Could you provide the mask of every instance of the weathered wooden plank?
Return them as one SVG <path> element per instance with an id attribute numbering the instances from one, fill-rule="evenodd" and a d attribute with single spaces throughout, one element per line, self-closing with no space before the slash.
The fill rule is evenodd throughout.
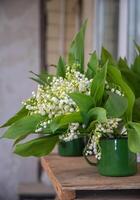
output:
<path id="1" fill-rule="evenodd" d="M 51 175 L 51 179 L 52 179 L 54 183 L 56 181 L 60 188 L 64 190 L 74 191 L 77 190 L 105 190 L 126 189 L 140 189 L 140 165 L 138 165 L 138 172 L 135 176 L 125 177 L 105 177 L 98 174 L 96 167 L 92 166 L 91 166 L 85 161 L 83 157 L 61 157 L 57 155 L 51 155 L 46 157 L 42 158 L 42 162 L 45 170 L 46 169 Z"/>
<path id="2" fill-rule="evenodd" d="M 60 183 L 55 175 L 55 174 L 51 167 L 51 164 L 44 159 L 42 159 L 41 162 L 43 167 L 47 172 L 50 179 L 53 185 L 58 197 L 57 198 L 61 200 L 71 200 L 75 199 L 75 192 L 70 190 L 66 191 L 68 190 L 63 189 L 61 183 Z"/>
<path id="3" fill-rule="evenodd" d="M 80 200 L 112 200 L 110 199 L 119 200 L 136 200 L 140 199 L 140 163 L 138 166 L 138 172 L 135 176 L 125 177 L 105 177 L 98 174 L 96 167 L 91 166 L 85 161 L 83 157 L 61 157 L 55 154 L 42 158 L 41 160 L 43 168 L 46 170 L 55 189 L 59 200 L 71 200 L 75 199 Z M 131 193 L 127 194 L 129 193 L 124 194 L 127 190 Z"/>

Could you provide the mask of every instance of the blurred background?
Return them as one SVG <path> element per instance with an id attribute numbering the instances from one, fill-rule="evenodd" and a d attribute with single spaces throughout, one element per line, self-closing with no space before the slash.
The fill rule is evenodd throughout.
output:
<path id="1" fill-rule="evenodd" d="M 49 71 L 54 71 L 49 66 L 58 62 L 59 55 L 66 56 L 70 42 L 84 20 L 88 18 L 88 23 L 86 35 L 85 52 L 85 58 L 88 59 L 89 53 L 95 50 L 100 54 L 102 44 L 106 48 L 117 58 L 120 56 L 127 57 L 130 63 L 133 59 L 135 53 L 133 40 L 140 44 L 140 0 L 0 0 L 0 124 L 1 124 L 15 113 L 20 108 L 21 104 L 20 102 L 30 96 L 32 91 L 36 89 L 36 84 L 29 79 L 29 71 L 31 70 L 37 73 L 42 69 L 46 69 Z M 29 190 L 28 183 L 34 192 L 36 182 L 37 183 L 45 182 L 47 185 L 46 189 L 51 187 L 48 179 L 41 171 L 38 159 L 34 158 L 21 158 L 12 154 L 11 150 L 12 146 L 11 142 L 0 140 L 0 200 L 16 200 L 22 192 L 26 190 L 26 185 Z M 48 189 L 49 193 L 52 189 Z M 2 135 L 3 130 L 0 130 Z"/>

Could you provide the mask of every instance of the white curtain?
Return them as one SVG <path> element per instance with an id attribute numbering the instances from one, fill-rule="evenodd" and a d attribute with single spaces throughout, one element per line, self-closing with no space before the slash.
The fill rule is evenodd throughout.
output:
<path id="1" fill-rule="evenodd" d="M 96 0 L 95 8 L 96 16 L 95 15 L 96 19 L 95 36 L 96 39 L 95 44 L 96 42 L 95 49 L 96 49 L 99 54 L 101 50 L 102 45 L 103 46 L 109 50 L 113 55 L 115 57 L 117 57 L 118 41 L 118 25 L 119 7 L 119 0 Z"/>
<path id="2" fill-rule="evenodd" d="M 128 0 L 128 27 L 127 34 L 128 32 L 127 39 L 127 45 L 128 43 L 127 50 L 127 56 L 130 63 L 132 62 L 135 55 L 134 45 L 134 41 L 136 41 L 139 45 L 140 43 L 140 1 L 138 0 Z"/>

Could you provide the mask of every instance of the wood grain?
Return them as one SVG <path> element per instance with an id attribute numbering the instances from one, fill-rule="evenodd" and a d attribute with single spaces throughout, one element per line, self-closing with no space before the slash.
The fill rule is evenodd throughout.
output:
<path id="1" fill-rule="evenodd" d="M 53 185 L 58 197 L 57 198 L 57 199 L 66 200 L 71 200 L 75 199 L 75 192 L 70 190 L 68 190 L 68 191 L 63 188 L 61 184 L 58 180 L 52 168 L 51 169 L 51 164 L 48 162 L 46 162 L 46 159 L 42 158 L 41 162 L 44 169 L 47 170 L 48 175 Z"/>
<path id="2" fill-rule="evenodd" d="M 107 177 L 99 175 L 97 171 L 97 167 L 91 166 L 85 161 L 83 157 L 61 157 L 57 155 L 54 155 L 56 154 L 41 158 L 43 168 L 47 171 L 48 175 L 54 186 L 57 193 L 59 199 L 64 200 L 70 200 L 75 199 L 76 193 L 76 191 L 87 191 L 91 190 L 95 191 L 102 190 L 106 191 L 109 190 L 119 190 L 136 189 L 140 189 L 140 163 L 138 166 L 138 172 L 136 175 L 127 177 Z"/>

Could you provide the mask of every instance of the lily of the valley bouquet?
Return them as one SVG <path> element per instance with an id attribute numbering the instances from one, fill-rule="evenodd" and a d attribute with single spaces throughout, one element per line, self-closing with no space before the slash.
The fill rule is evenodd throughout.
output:
<path id="1" fill-rule="evenodd" d="M 140 152 L 140 125 L 138 122 L 140 118 L 135 116 L 138 104 L 138 100 L 134 110 L 135 97 L 131 81 L 127 80 L 127 73 L 123 73 L 126 66 L 125 60 L 121 59 L 117 62 L 115 62 L 110 54 L 102 47 L 101 59 L 98 58 L 96 52 L 91 53 L 87 68 L 88 69 L 84 69 L 84 42 L 86 23 L 85 23 L 72 42 L 69 50 L 67 62 L 65 63 L 61 56 L 58 63 L 56 66 L 56 75 L 51 75 L 46 72 L 41 75 L 35 74 L 36 78 L 31 78 L 38 82 L 37 91 L 32 93 L 32 97 L 24 101 L 22 109 L 13 117 L 5 123 L 2 127 L 9 127 L 2 137 L 14 140 L 14 152 L 22 156 L 44 156 L 48 154 L 52 151 L 56 144 L 62 141 L 68 142 L 82 137 L 86 137 L 87 143 L 83 152 L 85 156 L 94 154 L 99 161 L 102 155 L 101 151 L 100 142 L 101 138 L 122 138 L 128 137 L 128 142 L 130 150 L 134 152 Z M 29 135 L 33 135 L 35 138 L 31 140 L 27 141 Z"/>

